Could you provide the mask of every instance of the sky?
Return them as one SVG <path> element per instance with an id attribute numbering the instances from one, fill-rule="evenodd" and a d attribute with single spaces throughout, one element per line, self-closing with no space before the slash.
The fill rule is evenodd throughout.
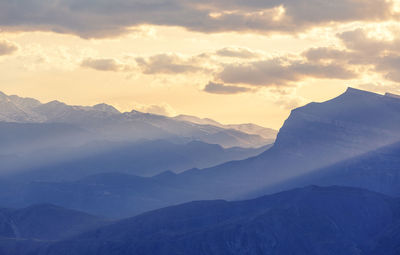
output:
<path id="1" fill-rule="evenodd" d="M 32 97 L 45 102 L 56 100 L 75 105 L 92 105 L 104 102 L 112 105 L 122 111 L 136 110 L 171 116 L 185 114 L 211 118 L 224 123 L 253 123 L 278 129 L 292 109 L 313 101 L 323 101 L 339 95 L 349 86 L 381 93 L 388 92 L 400 94 L 400 0 L 394 0 L 220 0 L 109 0 L 0 0 L 0 91 L 25 97 Z"/>

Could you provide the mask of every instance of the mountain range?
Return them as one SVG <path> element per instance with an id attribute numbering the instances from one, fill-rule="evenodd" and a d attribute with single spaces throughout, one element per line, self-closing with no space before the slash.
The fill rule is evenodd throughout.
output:
<path id="1" fill-rule="evenodd" d="M 156 166 L 152 162 L 167 166 L 169 162 L 179 161 L 183 163 L 189 154 L 171 154 L 169 149 L 162 149 L 160 153 L 142 157 L 141 152 L 148 151 L 143 143 L 130 153 L 129 147 L 122 147 L 114 153 L 97 154 L 101 156 L 84 158 L 36 170 L 25 176 L 4 180 L 3 191 L 0 197 L 0 204 L 10 207 L 21 207 L 39 203 L 51 203 L 61 206 L 94 214 L 117 218 L 132 216 L 146 211 L 193 200 L 210 199 L 228 199 L 249 198 L 290 188 L 313 184 L 318 185 L 342 185 L 360 187 L 397 196 L 400 192 L 398 182 L 398 160 L 400 152 L 396 144 L 400 136 L 400 99 L 390 95 L 381 95 L 349 88 L 345 93 L 327 102 L 310 104 L 293 110 L 281 129 L 273 146 L 260 154 L 246 159 L 232 161 L 208 168 L 201 169 L 195 168 L 182 171 L 185 163 L 176 173 L 159 168 L 158 174 L 152 177 L 142 175 Z M 133 173 L 128 170 L 137 168 L 147 171 Z M 131 161 L 122 160 L 124 152 Z M 197 152 L 192 154 L 194 160 L 201 154 Z M 144 158 L 145 164 L 134 164 Z M 192 143 L 189 147 L 182 147 L 182 151 L 187 152 Z M 168 148 L 158 145 L 148 148 Z M 210 158 L 212 152 L 205 157 Z M 346 166 L 351 162 L 351 168 Z"/>
<path id="2" fill-rule="evenodd" d="M 135 110 L 122 113 L 112 106 L 105 104 L 100 104 L 92 106 L 71 106 L 58 101 L 52 101 L 44 104 L 32 98 L 22 98 L 14 95 L 9 97 L 0 91 L 0 122 L 27 123 L 50 123 L 67 124 L 68 127 L 73 126 L 91 133 L 83 137 L 78 133 L 76 138 L 70 137 L 69 142 L 79 144 L 95 139 L 119 141 L 133 141 L 143 139 L 163 139 L 184 140 L 188 141 L 193 140 L 199 140 L 208 143 L 215 144 L 219 144 L 225 147 L 260 147 L 272 143 L 276 136 L 276 131 L 251 124 L 243 125 L 223 125 L 215 121 L 200 124 L 196 121 L 192 122 L 188 119 L 179 117 L 171 118 L 164 116 L 139 112 Z M 56 142 L 53 144 L 57 145 L 60 143 Z"/>

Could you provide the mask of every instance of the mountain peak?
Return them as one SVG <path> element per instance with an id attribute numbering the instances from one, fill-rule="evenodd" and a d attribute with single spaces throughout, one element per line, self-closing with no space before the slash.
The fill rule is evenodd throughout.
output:
<path id="1" fill-rule="evenodd" d="M 348 87 L 344 94 L 345 95 L 352 95 L 369 96 L 377 96 L 382 97 L 382 95 L 372 92 L 359 89 L 351 87 Z"/>
<path id="2" fill-rule="evenodd" d="M 114 107 L 110 105 L 103 103 L 99 103 L 101 104 L 97 104 L 93 106 L 93 109 L 106 112 L 113 113 L 117 114 L 121 112 L 119 111 Z"/>

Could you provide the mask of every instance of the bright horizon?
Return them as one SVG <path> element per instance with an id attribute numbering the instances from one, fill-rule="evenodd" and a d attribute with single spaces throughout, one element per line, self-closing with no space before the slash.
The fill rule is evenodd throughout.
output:
<path id="1" fill-rule="evenodd" d="M 398 1 L 373 0 L 368 2 L 348 0 L 347 12 L 334 8 L 325 17 L 323 12 L 327 6 L 316 5 L 310 9 L 303 9 L 292 1 L 281 1 L 273 4 L 250 2 L 246 4 L 239 1 L 227 7 L 210 1 L 201 5 L 188 1 L 175 1 L 173 7 L 157 9 L 156 1 L 143 9 L 146 15 L 140 15 L 140 8 L 121 1 L 110 7 L 106 3 L 97 5 L 94 9 L 83 3 L 66 2 L 40 8 L 49 11 L 42 20 L 26 13 L 22 2 L 13 4 L 0 3 L 0 59 L 0 92 L 34 98 L 44 102 L 56 100 L 72 105 L 92 105 L 105 102 L 122 111 L 136 110 L 170 116 L 182 114 L 214 119 L 222 123 L 253 123 L 278 130 L 292 109 L 313 101 L 320 102 L 334 97 L 344 92 L 348 86 L 381 93 L 386 92 L 399 93 L 400 77 L 396 74 L 400 61 L 400 38 L 399 5 Z M 189 17 L 180 20 L 177 13 L 193 15 L 194 23 L 190 23 Z M 137 20 L 126 14 L 125 7 L 137 14 Z M 67 18 L 53 14 L 69 12 L 74 8 Z M 17 19 L 6 13 L 15 13 Z"/>

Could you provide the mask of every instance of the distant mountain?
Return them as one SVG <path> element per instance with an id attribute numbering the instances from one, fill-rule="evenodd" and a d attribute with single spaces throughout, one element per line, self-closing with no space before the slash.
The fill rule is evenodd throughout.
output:
<path id="1" fill-rule="evenodd" d="M 98 138 L 110 140 L 123 140 L 156 139 L 199 140 L 208 143 L 216 143 L 226 147 L 259 147 L 273 142 L 274 136 L 266 138 L 264 136 L 254 132 L 247 133 L 244 129 L 240 130 L 228 127 L 223 127 L 219 125 L 199 124 L 188 121 L 180 120 L 163 116 L 139 112 L 134 110 L 130 112 L 121 113 L 112 106 L 104 104 L 100 104 L 93 106 L 70 106 L 58 101 L 54 101 L 43 104 L 34 99 L 6 95 L 2 92 L 0 95 L 0 121 L 6 122 L 29 123 L 63 123 L 73 125 L 96 134 Z"/>
<path id="2" fill-rule="evenodd" d="M 52 243 L 33 254 L 53 255 L 81 255 L 90 254 L 105 255 L 146 254 L 171 255 L 178 254 L 205 255 L 220 254 L 243 255 L 269 254 L 282 255 L 292 254 L 303 255 L 340 254 L 347 255 L 398 254 L 398 236 L 391 233 L 398 233 L 398 228 L 392 228 L 400 221 L 400 200 L 364 190 L 334 186 L 323 188 L 315 186 L 305 187 L 251 200 L 235 202 L 218 201 L 199 201 L 149 212 L 60 242 Z"/>
<path id="3" fill-rule="evenodd" d="M 251 134 L 258 135 L 266 139 L 268 139 L 272 141 L 276 139 L 277 131 L 273 129 L 267 128 L 257 125 L 251 123 L 243 124 L 233 124 L 225 125 L 218 122 L 214 120 L 207 118 L 199 118 L 194 116 L 186 115 L 179 115 L 173 118 L 180 120 L 194 123 L 202 125 L 209 125 L 221 127 L 227 129 L 232 129 L 246 133 Z"/>
<path id="4" fill-rule="evenodd" d="M 271 145 L 255 149 L 251 148 L 224 148 L 216 144 L 209 144 L 198 141 L 193 141 L 186 143 L 175 143 L 165 140 L 155 140 L 153 141 L 123 142 L 94 142 L 78 147 L 74 147 L 55 150 L 54 148 L 47 150 L 41 150 L 23 157 L 24 161 L 29 161 L 30 167 L 25 164 L 21 165 L 21 158 L 17 157 L 13 158 L 16 171 L 11 177 L 14 179 L 33 181 L 39 180 L 44 181 L 76 180 L 90 175 L 108 172 L 112 172 L 127 173 L 142 176 L 152 176 L 168 170 L 178 173 L 191 168 L 202 168 L 214 166 L 232 160 L 239 160 L 258 155 L 268 149 Z M 6 165 L 0 166 L 0 170 L 4 172 L 12 167 L 12 163 Z M 51 159 L 46 160 L 42 157 L 51 157 Z M 11 159 L 7 162 L 13 162 Z"/>
<path id="5" fill-rule="evenodd" d="M 0 209 L 0 237 L 12 239 L 29 239 L 52 240 L 57 240 L 72 236 L 85 231 L 96 228 L 109 223 L 110 221 L 81 212 L 76 211 L 63 208 L 48 204 L 40 204 L 21 209 Z"/>

